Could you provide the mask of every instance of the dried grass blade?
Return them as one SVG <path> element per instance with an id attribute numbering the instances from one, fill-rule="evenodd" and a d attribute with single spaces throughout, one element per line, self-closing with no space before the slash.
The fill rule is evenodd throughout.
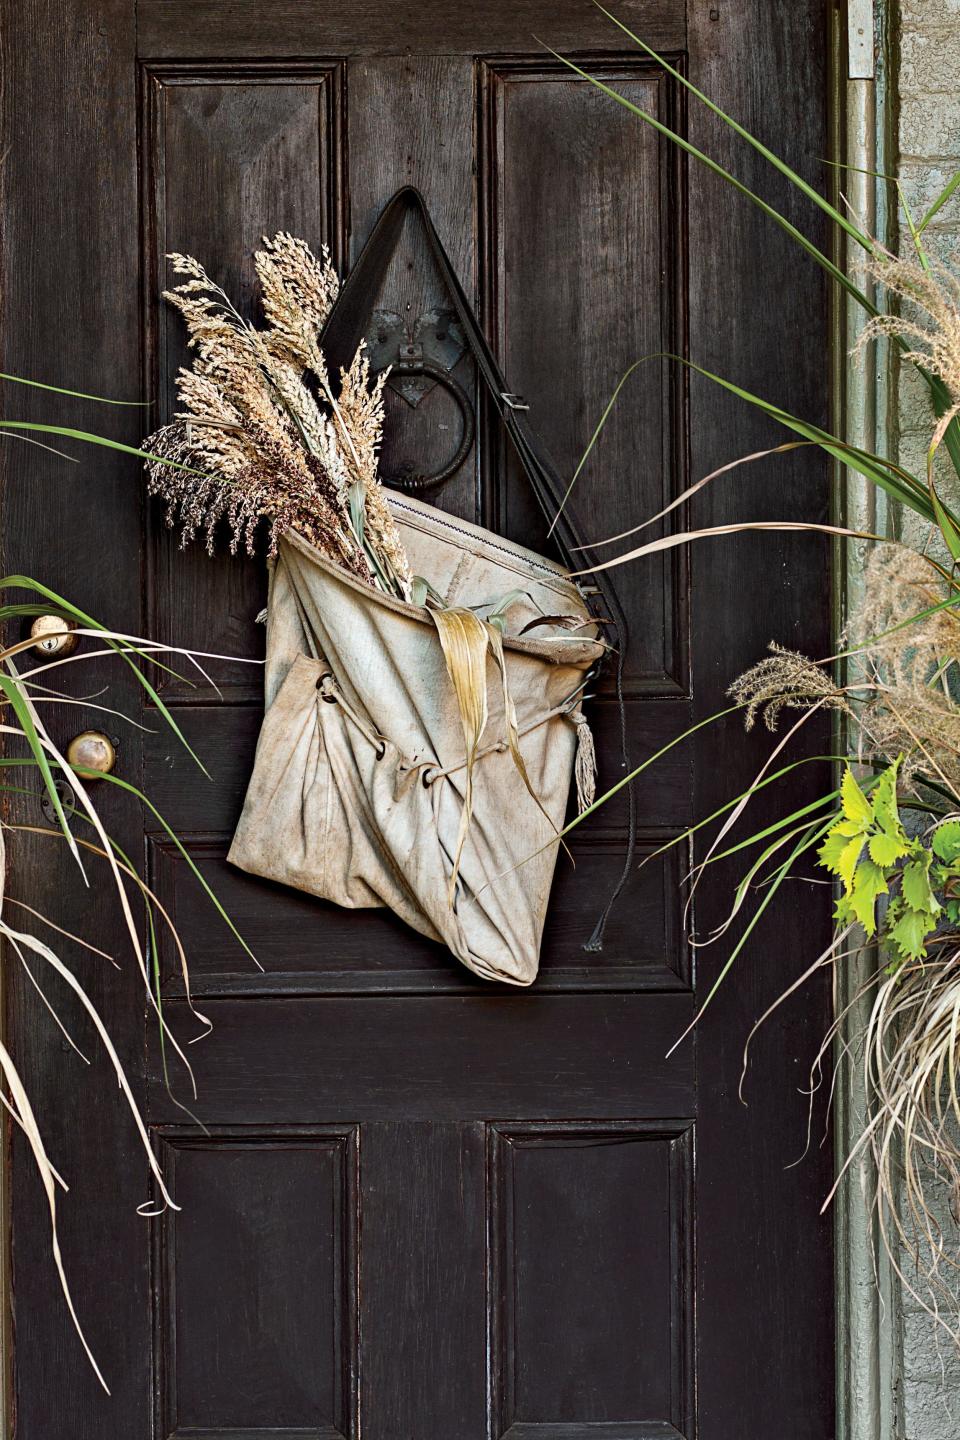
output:
<path id="1" fill-rule="evenodd" d="M 0 930 L 9 939 L 30 949 L 52 966 L 74 992 L 93 1023 L 113 1067 L 118 1083 L 134 1121 L 150 1168 L 165 1204 L 175 1211 L 179 1209 L 167 1189 L 142 1116 L 132 1092 L 121 1061 L 102 1018 L 81 984 L 45 943 L 25 932 L 16 932 L 4 922 L 0 920 Z"/>
<path id="2" fill-rule="evenodd" d="M 28 979 L 41 1002 L 47 1010 L 69 1047 L 76 1053 L 83 1063 L 89 1066 L 91 1062 L 76 1043 L 34 974 L 27 961 L 22 949 L 14 937 L 12 931 L 7 933 L 7 938 L 14 950 Z"/>
<path id="3" fill-rule="evenodd" d="M 645 556 L 653 554 L 701 539 L 712 538 L 751 531 L 804 532 L 815 532 L 878 541 L 883 538 L 870 532 L 862 532 L 832 525 L 789 521 L 760 521 L 728 524 L 673 534 L 645 544 L 611 560 L 570 573 L 575 577 L 597 573 Z"/>
<path id="4" fill-rule="evenodd" d="M 592 550 L 616 542 L 653 525 L 670 513 L 683 505 L 708 484 L 742 466 L 776 455 L 787 453 L 796 449 L 817 445 L 816 440 L 790 442 L 743 456 L 720 467 L 688 487 L 664 508 L 641 523 L 617 534 L 585 545 L 575 546 L 574 550 Z"/>
<path id="5" fill-rule="evenodd" d="M 17 1119 L 27 1138 L 46 1194 L 50 1217 L 52 1251 L 62 1290 L 75 1329 L 90 1363 L 104 1391 L 109 1395 L 110 1391 L 80 1325 L 67 1280 L 58 1238 L 56 1210 L 55 1173 L 46 1153 L 35 1115 L 11 1056 L 4 1045 L 0 1041 L 0 1065 L 17 1113 Z M 0 933 L 7 929 L 0 920 Z"/>
<path id="6" fill-rule="evenodd" d="M 725 181 L 783 229 L 839 286 L 849 294 L 872 316 L 878 312 L 869 299 L 853 282 L 849 276 L 782 214 L 723 167 L 681 135 L 571 60 L 545 44 L 545 49 L 559 61 L 629 111 L 637 116 Z"/>
<path id="7" fill-rule="evenodd" d="M 107 952 L 91 944 L 79 936 L 59 926 L 30 905 L 7 894 L 4 900 L 4 905 L 11 905 L 23 910 L 42 923 L 98 957 L 108 960 L 115 968 L 121 969 L 114 957 Z M 54 835 L 58 833 L 51 830 L 49 834 Z"/>

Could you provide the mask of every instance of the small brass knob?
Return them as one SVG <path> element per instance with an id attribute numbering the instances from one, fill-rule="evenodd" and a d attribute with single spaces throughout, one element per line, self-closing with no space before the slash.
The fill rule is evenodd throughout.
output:
<path id="1" fill-rule="evenodd" d="M 35 641 L 34 649 L 40 653 L 50 656 L 62 657 L 70 654 L 76 649 L 78 641 L 75 623 L 60 616 L 50 614 L 38 616 L 32 623 L 30 632 L 31 638 Z"/>
<path id="2" fill-rule="evenodd" d="M 116 758 L 115 746 L 109 737 L 101 732 L 93 730 L 85 730 L 70 741 L 66 754 L 69 764 L 74 768 L 108 774 L 113 771 Z"/>

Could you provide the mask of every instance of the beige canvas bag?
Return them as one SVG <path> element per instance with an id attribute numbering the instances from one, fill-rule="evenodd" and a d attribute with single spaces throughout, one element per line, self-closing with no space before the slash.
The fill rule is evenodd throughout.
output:
<path id="1" fill-rule="evenodd" d="M 473 771 L 473 811 L 451 904 L 448 895 L 464 801 L 466 768 L 463 726 L 436 627 L 426 610 L 374 590 L 330 561 L 294 532 L 283 538 L 271 573 L 267 616 L 266 711 L 246 799 L 228 859 L 241 868 L 353 909 L 387 905 L 416 930 L 446 945 L 463 964 L 485 978 L 528 986 L 536 977 L 544 919 L 575 766 L 581 805 L 592 797 L 592 743 L 581 706 L 585 683 L 605 649 L 584 597 L 561 565 L 406 495 L 390 495 L 413 573 L 425 576 L 447 606 L 486 607 L 514 593 L 503 649 L 523 758 L 539 806 L 527 792 L 508 749 L 500 672 L 488 661 L 489 719 Z M 374 293 L 409 204 L 417 205 L 482 375 L 503 408 L 504 420 L 541 502 L 556 514 L 560 493 L 555 475 L 547 475 L 516 398 L 507 392 L 417 193 L 406 190 L 391 200 L 345 285 L 322 338 L 332 373 L 360 341 L 357 292 Z M 581 629 L 542 622 L 547 616 L 580 616 Z"/>

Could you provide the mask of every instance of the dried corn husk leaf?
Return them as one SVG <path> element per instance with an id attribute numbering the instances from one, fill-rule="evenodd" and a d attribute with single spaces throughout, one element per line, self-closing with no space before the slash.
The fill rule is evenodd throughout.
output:
<path id="1" fill-rule="evenodd" d="M 473 771 L 478 748 L 488 720 L 486 677 L 487 652 L 492 655 L 501 679 L 506 735 L 511 756 L 527 790 L 554 830 L 556 829 L 533 786 L 520 750 L 516 710 L 510 693 L 501 633 L 496 626 L 480 618 L 470 609 L 454 608 L 427 610 L 436 627 L 447 668 L 456 695 L 465 742 L 466 774 L 465 794 L 448 894 L 449 904 L 453 903 L 462 852 L 472 816 L 473 796 Z"/>
<path id="2" fill-rule="evenodd" d="M 487 723 L 486 658 L 488 646 L 488 627 L 469 609 L 452 608 L 428 610 L 435 625 L 447 668 L 456 696 L 465 741 L 466 773 L 465 793 L 448 893 L 448 901 L 452 906 L 463 848 L 472 815 L 473 791 L 473 771 L 478 747 Z"/>

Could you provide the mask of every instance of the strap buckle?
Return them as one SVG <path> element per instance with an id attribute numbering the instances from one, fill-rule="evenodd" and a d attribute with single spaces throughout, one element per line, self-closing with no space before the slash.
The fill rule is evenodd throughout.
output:
<path id="1" fill-rule="evenodd" d="M 500 397 L 511 410 L 518 411 L 529 411 L 530 407 L 524 400 L 522 396 L 509 392 L 501 392 Z"/>

